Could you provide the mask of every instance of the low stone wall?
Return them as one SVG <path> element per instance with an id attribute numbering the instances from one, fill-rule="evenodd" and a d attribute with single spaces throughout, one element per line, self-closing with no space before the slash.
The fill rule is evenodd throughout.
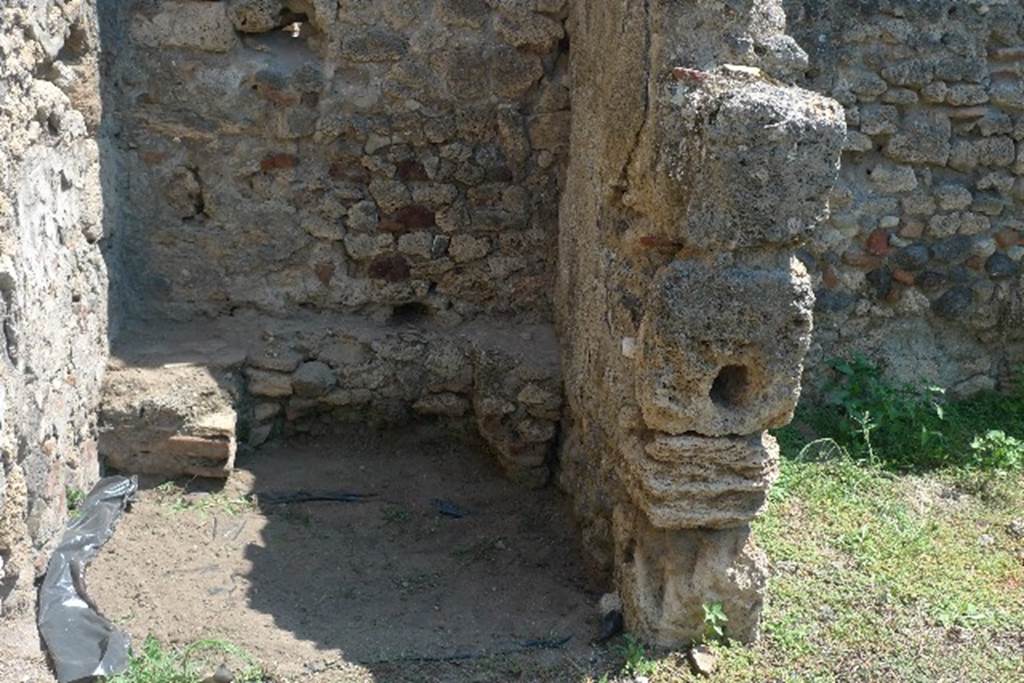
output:
<path id="1" fill-rule="evenodd" d="M 382 330 L 352 322 L 333 330 L 277 336 L 248 354 L 244 370 L 246 390 L 252 399 L 249 445 L 256 446 L 273 434 L 330 431 L 338 422 L 373 421 L 387 425 L 422 418 L 441 418 L 457 433 L 460 422 L 468 435 L 478 431 L 510 478 L 533 487 L 548 482 L 561 412 L 561 384 L 555 339 L 550 327 L 466 327 L 443 331 L 409 328 L 403 331 Z"/>
<path id="2" fill-rule="evenodd" d="M 44 566 L 47 545 L 56 540 L 67 515 L 67 491 L 88 489 L 98 474 L 95 413 L 107 355 L 108 285 L 103 252 L 111 246 L 104 233 L 100 107 L 97 58 L 98 36 L 95 9 L 89 3 L 15 0 L 0 7 L 0 618 L 27 612 L 34 607 L 33 580 Z"/>
<path id="3" fill-rule="evenodd" d="M 813 276 L 818 300 L 815 340 L 807 373 L 811 385 L 825 378 L 824 359 L 858 352 L 880 360 L 893 377 L 918 383 L 934 383 L 961 395 L 1005 385 L 1015 367 L 1024 362 L 1024 292 L 1021 267 L 1024 256 L 1024 54 L 1020 30 L 1024 9 L 1020 3 L 997 0 L 875 0 L 786 0 L 791 31 L 811 56 L 806 85 L 843 103 L 849 128 L 840 180 L 831 199 L 832 217 L 813 237 L 802 257 Z"/>
<path id="4" fill-rule="evenodd" d="M 125 332 L 126 345 L 115 347 L 101 411 L 101 451 L 111 465 L 134 472 L 227 476 L 237 448 L 257 448 L 272 437 L 331 432 L 339 423 L 356 421 L 388 427 L 417 419 L 442 419 L 453 434 L 480 435 L 509 477 L 528 486 L 543 486 L 550 476 L 561 413 L 561 382 L 556 341 L 550 325 L 464 325 L 456 328 L 380 325 L 356 316 L 310 314 L 300 318 L 276 319 L 252 315 L 196 325 L 183 324 L 152 330 L 133 328 Z"/>

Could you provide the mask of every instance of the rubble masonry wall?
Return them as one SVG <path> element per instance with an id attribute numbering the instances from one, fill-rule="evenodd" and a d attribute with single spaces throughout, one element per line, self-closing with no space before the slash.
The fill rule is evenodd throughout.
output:
<path id="1" fill-rule="evenodd" d="M 892 375 L 908 382 L 937 384 L 961 395 L 1005 385 L 1024 358 L 1024 293 L 1021 264 L 1024 257 L 1024 68 L 1024 5 L 1000 0 L 873 0 L 785 1 L 791 31 L 811 58 L 804 86 L 832 96 L 844 105 L 849 132 L 843 156 L 841 178 L 831 198 L 831 220 L 815 233 L 801 256 L 813 276 L 817 297 L 816 330 L 807 373 L 808 385 L 821 384 L 827 358 L 858 352 L 879 360 Z"/>
<path id="2" fill-rule="evenodd" d="M 93 3 L 46 0 L 15 0 L 0 7 L 0 399 L 0 618 L 34 609 L 33 580 L 46 561 L 46 545 L 56 538 L 66 518 L 68 491 L 89 489 L 97 476 L 96 414 L 103 371 L 107 360 L 108 316 L 108 283 L 105 259 L 110 257 L 111 239 L 105 232 L 103 201 L 101 111 L 97 61 L 98 25 Z"/>

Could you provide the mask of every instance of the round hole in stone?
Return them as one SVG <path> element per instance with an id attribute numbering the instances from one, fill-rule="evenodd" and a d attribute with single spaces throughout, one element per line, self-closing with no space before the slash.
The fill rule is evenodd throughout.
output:
<path id="1" fill-rule="evenodd" d="M 725 407 L 736 407 L 742 405 L 748 397 L 750 386 L 749 370 L 744 366 L 738 365 L 728 365 L 721 368 L 711 387 L 710 398 L 714 404 Z"/>

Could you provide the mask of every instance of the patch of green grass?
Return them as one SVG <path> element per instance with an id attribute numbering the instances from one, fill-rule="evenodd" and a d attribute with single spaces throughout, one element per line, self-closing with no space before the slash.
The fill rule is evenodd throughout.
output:
<path id="1" fill-rule="evenodd" d="M 165 647 L 152 637 L 148 637 L 136 653 L 132 655 L 127 671 L 108 679 L 108 683 L 200 683 L 214 672 L 221 663 L 228 667 L 237 683 L 260 683 L 266 679 L 262 670 L 247 653 L 229 642 L 214 639 L 200 640 L 182 649 Z"/>
<path id="2" fill-rule="evenodd" d="M 939 388 L 893 383 L 886 378 L 879 367 L 861 357 L 831 360 L 832 377 L 824 389 L 824 402 L 801 407 L 792 426 L 779 432 L 780 441 L 792 452 L 794 446 L 803 447 L 808 431 L 822 439 L 819 445 L 830 443 L 857 459 L 879 464 L 891 470 L 920 472 L 940 468 L 959 468 L 966 471 L 999 469 L 1018 470 L 1024 467 L 1024 377 L 1015 383 L 1015 389 L 1009 393 L 986 392 L 963 400 L 949 400 Z"/>
<path id="3" fill-rule="evenodd" d="M 183 486 L 177 482 L 169 481 L 155 487 L 160 503 L 168 507 L 175 512 L 181 512 L 191 510 L 203 513 L 222 513 L 230 516 L 234 516 L 257 509 L 255 502 L 248 496 L 232 496 L 224 492 L 213 492 L 197 494 L 189 494 Z"/>
<path id="4" fill-rule="evenodd" d="M 766 514 L 755 522 L 756 538 L 773 563 L 762 621 L 763 639 L 753 646 L 713 645 L 720 659 L 713 681 L 848 681 L 852 680 L 1017 682 L 1024 679 L 1024 543 L 1008 531 L 1012 520 L 1024 518 L 1024 473 L 1006 475 L 1016 492 L 995 502 L 962 492 L 940 473 L 923 475 L 899 474 L 845 457 L 817 463 L 786 457 Z M 657 667 L 651 683 L 700 680 L 682 667 Z M 681 659 L 679 652 L 660 660 L 647 653 L 648 660 L 664 662 Z"/>

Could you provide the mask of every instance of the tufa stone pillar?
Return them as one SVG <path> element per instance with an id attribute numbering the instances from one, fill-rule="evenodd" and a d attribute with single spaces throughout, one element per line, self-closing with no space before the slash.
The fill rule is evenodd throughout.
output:
<path id="1" fill-rule="evenodd" d="M 786 84 L 783 79 L 802 67 L 802 53 L 784 34 L 780 5 L 775 1 L 641 0 L 609 4 L 576 3 L 573 12 L 573 149 L 561 213 L 559 309 L 568 404 L 560 481 L 574 495 L 588 553 L 596 568 L 615 578 L 628 628 L 657 645 L 679 645 L 703 636 L 703 605 L 721 602 L 728 617 L 727 634 L 742 641 L 756 638 L 768 562 L 751 538 L 749 523 L 762 508 L 778 470 L 778 445 L 766 430 L 788 424 L 798 400 L 803 361 L 812 331 L 813 292 L 805 269 L 793 254 L 800 240 L 828 214 L 826 198 L 836 177 L 845 128 L 841 108 L 833 101 Z"/>

